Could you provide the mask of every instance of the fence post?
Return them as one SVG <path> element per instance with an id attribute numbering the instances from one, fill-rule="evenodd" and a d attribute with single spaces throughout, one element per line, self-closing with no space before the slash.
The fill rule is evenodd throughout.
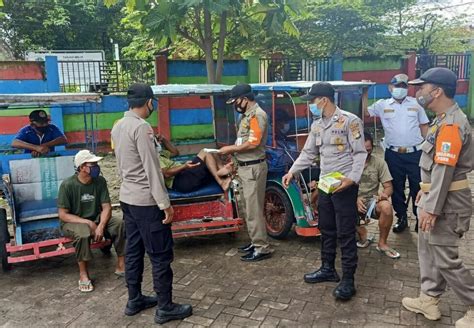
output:
<path id="1" fill-rule="evenodd" d="M 170 120 L 170 102 L 169 97 L 159 97 L 158 104 L 158 124 L 157 128 L 159 133 L 169 140 L 171 139 Z M 159 55 L 155 57 L 155 81 L 157 85 L 162 84 L 167 84 L 168 80 L 167 63 L 167 56 L 163 55 Z"/>
<path id="2" fill-rule="evenodd" d="M 466 111 L 468 116 L 470 119 L 474 119 L 474 51 L 470 51 L 466 54 L 470 56 L 467 60 L 471 61 L 470 62 L 468 66 L 470 66 L 469 79 L 468 100 Z"/>
<path id="3" fill-rule="evenodd" d="M 331 58 L 332 60 L 332 68 L 331 66 L 332 71 L 330 75 L 329 74 L 329 79 L 335 81 L 339 81 L 343 80 L 343 58 L 342 54 L 338 53 L 337 54 L 333 54 Z"/>
<path id="4" fill-rule="evenodd" d="M 45 62 L 46 80 L 47 92 L 59 92 L 60 90 L 59 75 L 58 65 L 58 61 L 56 56 L 45 56 Z"/>
<path id="5" fill-rule="evenodd" d="M 414 51 L 410 51 L 407 53 L 407 57 L 405 61 L 403 69 L 404 73 L 408 76 L 409 80 L 413 80 L 416 79 L 416 52 Z M 411 96 L 415 96 L 415 87 L 413 86 L 409 86 L 409 90 L 408 94 Z"/>
<path id="6" fill-rule="evenodd" d="M 248 67 L 247 65 L 248 70 L 247 77 L 247 83 L 259 83 L 259 57 L 254 55 L 255 56 L 250 56 L 246 58 Z"/>

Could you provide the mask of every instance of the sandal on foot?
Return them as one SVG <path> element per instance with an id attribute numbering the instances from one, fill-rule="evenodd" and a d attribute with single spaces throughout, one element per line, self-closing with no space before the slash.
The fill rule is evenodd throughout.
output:
<path id="1" fill-rule="evenodd" d="M 396 259 L 400 258 L 400 253 L 399 253 L 394 249 L 390 248 L 390 247 L 383 249 L 378 246 L 377 245 L 376 250 L 382 254 L 383 254 L 392 259 Z"/>
<path id="2" fill-rule="evenodd" d="M 358 248 L 367 248 L 372 242 L 373 244 L 374 238 L 374 236 L 370 236 L 364 241 L 357 241 L 357 243 L 356 243 Z"/>
<path id="3" fill-rule="evenodd" d="M 91 280 L 84 281 L 80 281 L 79 279 L 78 283 L 79 291 L 84 293 L 91 292 L 94 290 L 94 287 Z"/>
<path id="4" fill-rule="evenodd" d="M 121 277 L 119 278 L 125 277 L 125 272 L 123 271 L 115 271 L 114 274 L 119 277 Z"/>

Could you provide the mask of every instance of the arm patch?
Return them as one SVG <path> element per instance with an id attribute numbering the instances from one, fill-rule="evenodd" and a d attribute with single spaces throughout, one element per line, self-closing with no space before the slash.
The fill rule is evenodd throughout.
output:
<path id="1" fill-rule="evenodd" d="M 461 139 L 459 125 L 455 124 L 442 125 L 439 130 L 438 135 L 436 139 L 436 151 L 434 159 L 434 163 L 450 166 L 454 166 L 457 164 L 462 146 L 462 141 Z"/>

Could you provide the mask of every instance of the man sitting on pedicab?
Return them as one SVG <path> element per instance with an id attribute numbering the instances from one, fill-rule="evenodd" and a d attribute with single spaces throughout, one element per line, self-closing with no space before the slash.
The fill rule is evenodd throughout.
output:
<path id="1" fill-rule="evenodd" d="M 98 157 L 87 150 L 81 150 L 75 155 L 74 162 L 77 171 L 74 175 L 64 180 L 60 186 L 58 194 L 58 211 L 61 222 L 61 229 L 64 235 L 72 239 L 79 268 L 79 291 L 84 292 L 92 292 L 94 287 L 89 277 L 88 263 L 92 258 L 92 253 L 90 247 L 91 240 L 98 242 L 103 240 L 104 236 L 112 240 L 117 256 L 116 275 L 123 277 L 125 269 L 124 255 L 125 251 L 125 232 L 122 218 L 112 217 L 112 209 L 106 179 L 100 175 L 100 168 L 98 163 L 103 157 Z"/>
<path id="2" fill-rule="evenodd" d="M 30 124 L 20 129 L 12 143 L 12 148 L 24 149 L 24 153 L 31 153 L 33 157 L 37 157 L 46 154 L 51 151 L 54 151 L 55 146 L 67 144 L 67 140 L 65 136 L 56 125 L 50 123 L 47 113 L 43 110 L 34 110 L 29 115 Z"/>
<path id="3" fill-rule="evenodd" d="M 158 134 L 155 138 L 158 149 L 160 164 L 167 188 L 175 190 L 182 193 L 188 193 L 194 191 L 207 184 L 215 180 L 225 192 L 228 190 L 231 182 L 231 177 L 233 170 L 233 166 L 232 162 L 225 164 L 218 155 L 201 150 L 191 161 L 187 161 L 183 163 L 173 160 L 172 157 L 180 155 L 178 150 L 169 140 Z"/>

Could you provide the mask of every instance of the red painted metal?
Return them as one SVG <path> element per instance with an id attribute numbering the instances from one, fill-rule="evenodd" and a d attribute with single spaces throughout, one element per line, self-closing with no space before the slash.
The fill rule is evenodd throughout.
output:
<path id="1" fill-rule="evenodd" d="M 11 254 L 8 258 L 8 263 L 18 263 L 37 260 L 52 257 L 74 253 L 76 248 L 72 247 L 65 247 L 61 249 L 57 249 L 52 251 L 42 251 L 43 248 L 48 247 L 63 245 L 70 243 L 73 241 L 72 239 L 63 237 L 34 243 L 30 243 L 21 245 L 16 245 L 6 244 L 6 251 Z M 91 249 L 95 249 L 102 248 L 111 244 L 111 240 L 107 240 L 100 242 L 95 242 L 90 245 Z M 13 256 L 17 253 L 27 251 L 32 251 L 33 254 L 22 255 L 18 256 Z"/>
<path id="2" fill-rule="evenodd" d="M 386 84 L 390 83 L 390 82 L 394 75 L 399 74 L 404 72 L 401 70 L 376 70 L 372 71 L 346 72 L 343 73 L 343 81 L 354 81 L 369 80 L 378 83 Z"/>
<path id="3" fill-rule="evenodd" d="M 173 238 L 181 238 L 195 236 L 210 235 L 226 233 L 231 233 L 239 231 L 239 227 L 237 226 L 233 226 L 235 227 L 224 228 L 220 228 L 216 229 L 199 231 L 185 232 L 173 233 Z"/>
<path id="4" fill-rule="evenodd" d="M 469 92 L 469 80 L 458 80 L 457 84 L 456 93 L 457 94 L 468 94 Z"/>
<path id="5" fill-rule="evenodd" d="M 188 96 L 186 97 L 174 97 L 170 98 L 169 103 L 170 108 L 173 109 L 186 109 L 211 108 L 211 102 L 209 97 L 192 96 Z"/>
<path id="6" fill-rule="evenodd" d="M 18 133 L 19 130 L 24 126 L 29 124 L 29 118 L 26 116 L 13 116 L 11 117 L 5 116 L 1 117 L 0 118 L 0 134 L 3 135 L 9 135 Z"/>
<path id="7" fill-rule="evenodd" d="M 315 227 L 306 227 L 308 228 L 300 227 L 296 226 L 295 229 L 297 235 L 306 237 L 319 236 L 321 235 L 319 228 Z"/>

